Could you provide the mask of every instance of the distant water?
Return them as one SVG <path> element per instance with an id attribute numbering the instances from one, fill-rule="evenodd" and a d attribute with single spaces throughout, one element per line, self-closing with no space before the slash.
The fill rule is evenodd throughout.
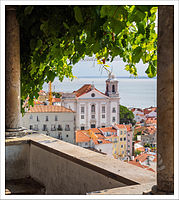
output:
<path id="1" fill-rule="evenodd" d="M 119 86 L 120 104 L 129 107 L 135 107 L 144 108 L 152 106 L 157 106 L 156 98 L 157 98 L 156 92 L 157 90 L 157 79 L 141 78 L 117 78 L 119 82 Z M 79 89 L 81 87 L 85 84 L 90 84 L 94 83 L 95 87 L 102 92 L 105 92 L 105 83 L 106 77 L 100 78 L 92 78 L 86 77 L 84 78 L 79 78 L 72 81 L 66 79 L 65 78 L 63 82 L 60 82 L 57 77 L 52 84 L 52 91 L 59 92 L 72 92 Z M 43 88 L 47 93 L 48 89 L 48 84 L 44 84 Z"/>

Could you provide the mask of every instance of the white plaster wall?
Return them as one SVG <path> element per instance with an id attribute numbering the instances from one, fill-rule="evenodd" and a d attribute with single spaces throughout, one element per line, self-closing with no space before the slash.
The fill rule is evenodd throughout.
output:
<path id="1" fill-rule="evenodd" d="M 30 174 L 33 179 L 45 185 L 46 189 L 46 194 L 65 194 L 72 195 L 85 194 L 89 192 L 118 187 L 125 186 L 125 185 L 113 179 L 108 177 L 88 168 L 64 158 L 57 155 L 32 144 L 30 151 Z"/>
<path id="2" fill-rule="evenodd" d="M 75 113 L 69 112 L 64 112 L 66 113 L 59 112 L 61 113 L 26 113 L 24 117 L 22 118 L 23 126 L 29 129 L 32 124 L 34 129 L 34 125 L 38 125 L 38 131 L 44 134 L 48 134 L 48 135 L 53 137 L 58 138 L 58 135 L 61 134 L 64 141 L 69 142 L 74 144 L 75 132 Z M 46 124 L 48 129 L 48 131 L 43 131 L 43 125 Z M 70 131 L 65 131 L 65 126 L 68 125 L 69 125 L 70 129 Z M 63 130 L 62 131 L 58 130 L 57 131 L 58 125 L 62 125 L 61 126 Z M 51 128 L 52 125 L 55 125 L 56 129 L 55 131 L 52 131 Z M 46 116 L 48 116 L 48 121 L 46 121 Z M 55 116 L 57 116 L 57 121 L 55 121 Z M 30 118 L 31 114 L 33 118 L 31 120 Z M 37 120 L 37 115 L 39 120 L 38 122 Z"/>

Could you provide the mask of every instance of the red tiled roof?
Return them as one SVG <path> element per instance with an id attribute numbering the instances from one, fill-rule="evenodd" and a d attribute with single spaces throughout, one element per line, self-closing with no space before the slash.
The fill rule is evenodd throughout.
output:
<path id="1" fill-rule="evenodd" d="M 146 151 L 145 150 L 145 147 L 140 147 L 135 149 L 138 150 L 142 152 Z"/>
<path id="2" fill-rule="evenodd" d="M 150 170 L 148 171 L 156 172 L 151 168 L 150 168 L 147 166 L 142 165 L 138 162 L 133 161 L 129 161 L 128 163 L 142 168 L 145 169 Z"/>
<path id="3" fill-rule="evenodd" d="M 103 132 L 113 132 L 117 133 L 117 130 L 112 127 L 107 127 L 103 128 L 101 128 L 99 129 Z"/>
<path id="4" fill-rule="evenodd" d="M 101 131 L 97 128 L 91 128 L 90 130 L 95 133 L 101 133 Z"/>
<path id="5" fill-rule="evenodd" d="M 52 98 L 52 102 L 54 103 L 55 102 L 61 102 L 61 99 L 59 98 Z"/>
<path id="6" fill-rule="evenodd" d="M 132 125 L 128 124 L 130 125 L 125 125 L 127 129 L 127 131 L 130 131 L 132 127 Z"/>
<path id="7" fill-rule="evenodd" d="M 126 129 L 126 125 L 122 124 L 116 124 L 117 128 L 122 129 Z"/>
<path id="8" fill-rule="evenodd" d="M 76 143 L 85 142 L 89 142 L 91 140 L 88 134 L 88 131 L 86 130 L 77 130 L 76 133 Z"/>
<path id="9" fill-rule="evenodd" d="M 73 94 L 74 92 L 77 97 L 78 97 L 84 94 L 89 92 L 90 90 L 91 92 L 91 84 L 86 84 L 84 85 L 79 89 L 78 90 L 73 92 Z"/>
<path id="10" fill-rule="evenodd" d="M 78 97 L 91 91 L 92 89 L 92 85 L 90 84 L 86 84 L 84 85 L 79 89 L 78 90 L 73 92 L 76 96 L 77 97 Z M 105 94 L 95 88 L 94 88 L 96 91 L 106 96 Z"/>
<path id="11" fill-rule="evenodd" d="M 32 113 L 45 112 L 49 113 L 58 112 L 75 112 L 70 109 L 66 108 L 62 106 L 46 105 L 37 105 L 33 107 L 31 106 L 29 111 L 27 112 Z"/>
<path id="12" fill-rule="evenodd" d="M 104 139 L 100 139 L 101 143 L 97 142 L 100 140 L 96 139 L 93 139 L 94 144 L 97 144 L 95 145 L 100 144 L 104 144 L 113 143 L 109 141 Z"/>

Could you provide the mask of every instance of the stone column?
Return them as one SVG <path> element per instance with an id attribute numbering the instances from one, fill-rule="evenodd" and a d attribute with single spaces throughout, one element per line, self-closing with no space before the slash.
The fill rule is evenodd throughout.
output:
<path id="1" fill-rule="evenodd" d="M 6 102 L 5 109 L 6 115 L 5 119 L 6 127 L 6 131 L 19 129 L 20 125 L 20 47 L 19 30 L 19 26 L 16 17 L 16 8 L 13 6 L 6 6 L 6 11 L 5 36 L 5 70 L 6 74 L 5 79 L 5 87 L 6 91 L 5 94 Z"/>
<path id="2" fill-rule="evenodd" d="M 157 167 L 157 190 L 166 192 L 167 193 L 172 193 L 174 190 L 174 6 L 159 6 L 159 15 L 158 44 L 158 53 L 157 92 L 157 104 L 158 120 L 157 125 L 158 123 L 157 132 L 157 148 L 158 152 Z"/>

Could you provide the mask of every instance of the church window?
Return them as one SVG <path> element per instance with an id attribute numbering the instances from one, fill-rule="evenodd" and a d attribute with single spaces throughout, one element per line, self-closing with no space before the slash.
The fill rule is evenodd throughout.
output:
<path id="1" fill-rule="evenodd" d="M 81 110 L 81 114 L 85 113 L 84 112 L 84 107 L 82 105 Z"/>
<path id="2" fill-rule="evenodd" d="M 115 93 L 115 85 L 112 85 L 112 92 Z"/>
<path id="3" fill-rule="evenodd" d="M 93 97 L 95 97 L 95 94 L 93 93 L 90 95 Z"/>
<path id="4" fill-rule="evenodd" d="M 91 112 L 93 112 L 94 114 L 95 110 L 95 105 L 91 105 Z"/>
<path id="5" fill-rule="evenodd" d="M 102 106 L 102 113 L 105 113 L 105 106 Z"/>
<path id="6" fill-rule="evenodd" d="M 112 120 L 112 122 L 115 122 L 115 117 L 113 117 Z"/>
<path id="7" fill-rule="evenodd" d="M 114 107 L 113 106 L 112 113 L 116 113 L 116 108 Z"/>

